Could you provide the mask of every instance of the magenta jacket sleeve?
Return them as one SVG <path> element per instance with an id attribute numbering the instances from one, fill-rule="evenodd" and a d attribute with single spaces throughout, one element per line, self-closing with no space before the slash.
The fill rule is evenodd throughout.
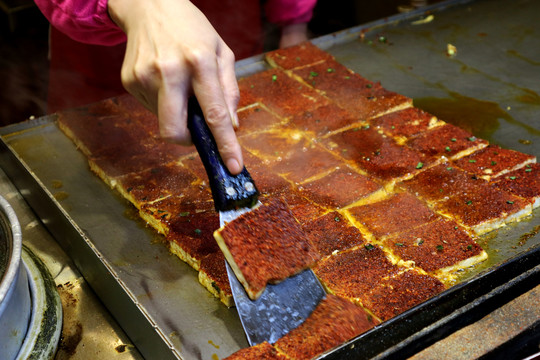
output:
<path id="1" fill-rule="evenodd" d="M 267 17 L 270 22 L 282 25 L 286 25 L 300 23 L 307 23 L 312 17 L 314 8 L 316 4 L 316 0 L 268 0 L 265 6 L 265 9 Z"/>
<path id="2" fill-rule="evenodd" d="M 73 39 L 80 42 L 99 45 L 115 45 L 126 41 L 126 36 L 120 28 L 109 18 L 107 10 L 107 0 L 35 0 L 36 4 L 44 15 L 53 26 Z"/>

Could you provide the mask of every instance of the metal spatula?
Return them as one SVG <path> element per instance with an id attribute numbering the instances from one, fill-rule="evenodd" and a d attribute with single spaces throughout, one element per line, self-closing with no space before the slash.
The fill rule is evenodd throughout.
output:
<path id="1" fill-rule="evenodd" d="M 268 285 L 262 295 L 256 300 L 251 300 L 243 287 L 228 264 L 226 264 L 229 279 L 238 314 L 250 345 L 255 345 L 265 341 L 273 343 L 293 329 L 300 325 L 311 313 L 325 295 L 324 289 L 312 271 L 306 270 L 275 285 Z M 225 166 L 220 156 L 214 139 L 206 123 L 201 109 L 196 99 L 192 97 L 189 102 L 188 113 L 188 126 L 194 143 L 206 170 L 213 196 L 216 209 L 219 213 L 221 226 L 253 208 L 258 203 L 257 199 L 259 194 L 251 177 L 245 167 L 241 173 L 235 176 L 231 175 Z"/>

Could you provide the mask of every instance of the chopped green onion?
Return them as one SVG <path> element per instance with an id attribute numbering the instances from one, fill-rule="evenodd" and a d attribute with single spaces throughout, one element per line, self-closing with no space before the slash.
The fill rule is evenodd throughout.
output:
<path id="1" fill-rule="evenodd" d="M 421 169 L 422 168 L 424 164 L 421 162 L 420 162 L 416 165 L 416 169 Z"/>

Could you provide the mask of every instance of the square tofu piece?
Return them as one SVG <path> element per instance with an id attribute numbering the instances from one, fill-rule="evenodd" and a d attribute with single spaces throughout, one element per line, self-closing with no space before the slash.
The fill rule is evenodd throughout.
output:
<path id="1" fill-rule="evenodd" d="M 349 160 L 354 161 L 357 165 L 368 173 L 381 180 L 387 182 L 392 182 L 404 177 L 409 177 L 425 164 L 425 158 L 422 154 L 402 145 L 398 145 L 393 138 L 383 135 L 369 125 L 363 125 L 333 135 L 321 141 L 328 149 L 337 155 Z"/>
<path id="2" fill-rule="evenodd" d="M 487 180 L 498 177 L 512 171 L 523 167 L 528 164 L 535 163 L 536 157 L 513 150 L 502 148 L 496 145 L 489 145 L 489 146 L 460 159 L 455 162 L 456 166 Z"/>
<path id="3" fill-rule="evenodd" d="M 411 194 L 405 192 L 395 194 L 384 200 L 371 204 L 351 208 L 347 210 L 356 222 L 363 227 L 378 239 L 394 234 L 400 233 L 427 223 L 440 217 L 434 212 L 424 203 Z"/>
<path id="4" fill-rule="evenodd" d="M 438 126 L 439 126 L 445 123 L 439 120 L 435 116 L 416 107 L 411 107 L 405 109 L 389 113 L 370 120 L 370 124 L 376 128 L 381 130 L 386 134 L 395 138 L 401 144 L 411 137 Z"/>
<path id="5" fill-rule="evenodd" d="M 114 188 L 116 185 L 119 177 L 132 173 L 140 172 L 161 166 L 177 160 L 186 154 L 186 148 L 176 144 L 155 141 L 141 146 L 137 145 L 138 149 L 134 152 L 129 149 L 127 143 L 124 150 L 113 152 L 102 152 L 100 156 L 90 156 L 88 159 L 90 168 L 110 186 Z"/>
<path id="6" fill-rule="evenodd" d="M 327 175 L 312 181 L 305 182 L 299 189 L 301 194 L 317 204 L 330 209 L 335 209 L 344 208 L 350 205 L 365 202 L 368 198 L 384 196 L 385 193 L 383 187 L 368 176 L 359 173 L 344 165 L 342 165 Z"/>
<path id="7" fill-rule="evenodd" d="M 482 139 L 477 138 L 468 132 L 458 127 L 451 124 L 446 124 L 427 131 L 423 132 L 409 140 L 406 144 L 411 148 L 423 154 L 427 157 L 433 157 L 438 158 L 443 157 L 454 160 L 470 154 L 487 146 L 488 142 Z"/>
<path id="8" fill-rule="evenodd" d="M 320 49 L 310 42 L 305 42 L 298 45 L 282 49 L 279 49 L 266 53 L 265 57 L 267 62 L 273 67 L 278 67 L 287 70 L 293 70 L 293 69 L 333 59 L 332 55 Z"/>
<path id="9" fill-rule="evenodd" d="M 385 321 L 429 299 L 445 290 L 445 286 L 436 278 L 429 275 L 422 274 L 414 270 L 409 270 L 383 280 L 371 291 L 364 295 L 362 302 L 364 306 L 380 319 Z"/>
<path id="10" fill-rule="evenodd" d="M 235 274 L 244 287 L 249 297 L 254 300 L 260 296 L 268 283 L 277 283 L 308 268 L 318 260 L 319 256 L 314 246 L 298 222 L 294 217 L 284 201 L 274 200 L 255 208 L 242 215 L 215 231 L 214 236 Z"/>
<path id="11" fill-rule="evenodd" d="M 530 214 L 532 210 L 532 204 L 528 201 L 496 188 L 487 186 L 489 187 L 479 187 L 473 191 L 460 193 L 440 202 L 436 203 L 435 207 L 438 212 L 449 217 L 478 235 L 483 234 L 496 229 L 510 222 L 515 221 Z"/>
<path id="12" fill-rule="evenodd" d="M 316 109 L 303 112 L 296 115 L 291 118 L 289 125 L 297 129 L 304 131 L 311 132 L 315 138 L 326 135 L 331 132 L 347 127 L 359 120 L 356 115 L 340 107 L 333 103 L 330 104 L 316 108 Z"/>
<path id="13" fill-rule="evenodd" d="M 528 200 L 533 204 L 533 208 L 540 206 L 540 165 L 535 163 L 526 165 L 522 168 L 511 172 L 503 176 L 496 178 L 492 183 L 498 188 Z"/>
<path id="14" fill-rule="evenodd" d="M 141 172 L 133 173 L 123 176 L 118 179 L 118 189 L 121 194 L 139 209 L 143 203 L 152 202 L 170 196 L 182 196 L 189 186 L 199 181 L 191 172 L 182 166 L 173 162 L 148 169 Z"/>
<path id="15" fill-rule="evenodd" d="M 412 261 L 416 266 L 421 268 L 427 272 L 432 273 L 441 279 L 445 277 L 451 272 L 469 267 L 486 259 L 487 255 L 484 251 L 467 232 L 453 221 L 446 219 L 439 219 L 435 221 L 404 232 L 386 239 L 383 243 L 395 256 L 405 261 Z"/>
<path id="16" fill-rule="evenodd" d="M 212 294 L 216 297 L 220 299 L 222 303 L 229 307 L 234 306 L 234 301 L 225 264 L 225 258 L 222 252 L 218 250 L 219 251 L 210 253 L 202 258 L 200 262 L 198 278 L 199 282 Z"/>
<path id="17" fill-rule="evenodd" d="M 240 136 L 254 132 L 264 130 L 281 124 L 282 120 L 273 114 L 263 107 L 256 105 L 251 107 L 246 108 L 238 112 L 239 123 L 240 125 L 237 131 L 237 135 Z"/>
<path id="18" fill-rule="evenodd" d="M 279 353 L 276 348 L 267 342 L 265 342 L 246 348 L 239 350 L 231 355 L 223 359 L 224 360 L 283 360 L 288 360 L 289 358 Z"/>
<path id="19" fill-rule="evenodd" d="M 442 164 L 434 166 L 416 174 L 413 178 L 403 181 L 397 185 L 403 188 L 430 203 L 444 200 L 459 193 L 466 193 L 473 192 L 479 188 L 489 186 L 486 180 L 481 179 L 472 174 L 458 168 L 452 163 L 447 162 Z"/>
<path id="20" fill-rule="evenodd" d="M 270 130 L 265 132 L 244 136 L 239 139 L 240 144 L 251 153 L 267 164 L 271 162 L 281 161 L 290 157 L 300 152 L 301 153 L 315 146 L 313 142 L 309 140 L 298 130 L 283 130 Z"/>
<path id="21" fill-rule="evenodd" d="M 328 60 L 326 61 L 298 69 L 293 71 L 294 76 L 300 79 L 306 84 L 316 89 L 333 101 L 341 107 L 355 114 L 359 119 L 364 120 L 394 111 L 412 106 L 412 99 L 385 89 L 379 84 L 366 79 L 334 60 Z"/>
<path id="22" fill-rule="evenodd" d="M 328 104 L 328 100 L 314 90 L 302 83 L 290 77 L 284 72 L 278 69 L 270 69 L 239 80 L 238 83 L 241 93 L 250 94 L 246 96 L 254 98 L 258 103 L 263 105 L 278 116 L 282 118 L 286 118 L 302 112 Z"/>
<path id="23" fill-rule="evenodd" d="M 330 293 L 350 299 L 352 301 L 358 301 L 364 294 L 369 292 L 377 286 L 383 278 L 393 275 L 405 270 L 403 266 L 394 265 L 387 257 L 384 252 L 378 246 L 367 243 L 346 251 L 338 253 L 319 261 L 313 270 L 325 288 Z"/>
<path id="24" fill-rule="evenodd" d="M 363 308 L 337 296 L 329 295 L 319 303 L 319 304 L 303 324 L 278 340 L 274 345 L 278 349 L 292 359 L 301 360 L 308 360 L 365 332 L 378 324 Z"/>
<path id="25" fill-rule="evenodd" d="M 315 246 L 322 257 L 325 257 L 337 252 L 345 250 L 364 243 L 364 238 L 360 231 L 355 227 L 343 216 L 337 212 L 331 212 L 308 222 L 303 226 L 305 231 L 311 238 Z"/>

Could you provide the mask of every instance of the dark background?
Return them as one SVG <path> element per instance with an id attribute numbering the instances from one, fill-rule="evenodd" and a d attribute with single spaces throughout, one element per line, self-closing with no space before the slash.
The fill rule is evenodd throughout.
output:
<path id="1" fill-rule="evenodd" d="M 40 117 L 47 113 L 46 105 L 48 73 L 48 36 L 49 26 L 47 21 L 34 4 L 32 0 L 0 0 L 0 76 L 1 80 L 0 95 L 0 126 L 23 121 L 33 116 Z M 398 13 L 398 7 L 410 6 L 412 0 L 380 0 L 376 1 L 354 0 L 319 0 L 315 9 L 313 19 L 309 25 L 312 35 L 316 37 L 389 16 Z"/>

